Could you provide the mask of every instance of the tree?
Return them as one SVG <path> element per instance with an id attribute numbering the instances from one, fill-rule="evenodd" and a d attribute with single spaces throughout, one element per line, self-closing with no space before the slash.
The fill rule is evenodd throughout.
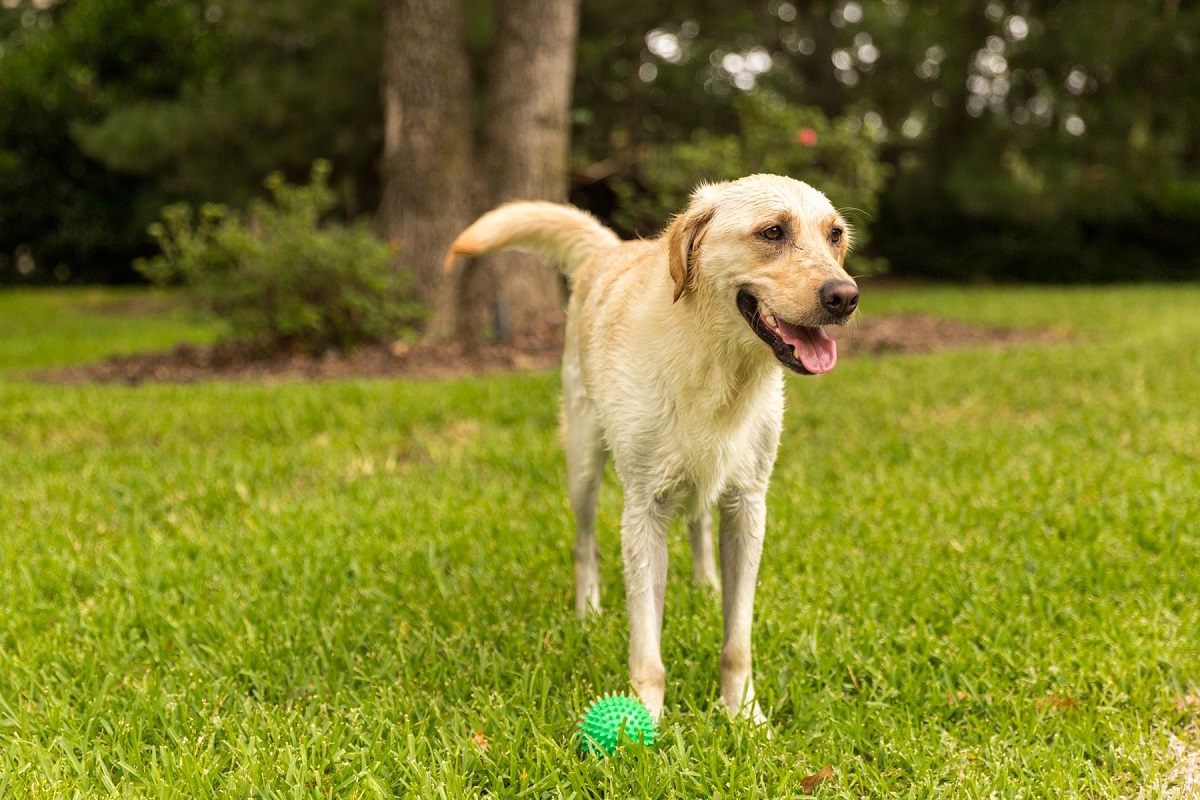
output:
<path id="1" fill-rule="evenodd" d="M 149 243 L 144 231 L 151 215 L 141 213 L 140 181 L 128 175 L 114 175 L 97 159 L 80 147 L 75 131 L 100 119 L 108 107 L 132 97 L 165 98 L 183 77 L 204 68 L 205 59 L 200 47 L 173 46 L 193 41 L 196 26 L 180 8 L 157 3 L 150 7 L 127 0 L 107 0 L 103 2 L 57 4 L 44 2 L 24 7 L 6 3 L 0 13 L 0 187 L 0 282 L 111 278 L 132 274 L 128 261 Z M 5 266 L 15 253 L 16 271 Z"/>
<path id="2" fill-rule="evenodd" d="M 1200 5 L 1171 0 L 972 0 L 754 0 L 748 4 L 701 0 L 564 0 L 155 0 L 4 0 L 0 5 L 0 283 L 61 280 L 132 280 L 129 262 L 152 247 L 144 229 L 163 205 L 180 200 L 246 205 L 271 171 L 302 179 L 316 158 L 329 158 L 343 214 L 374 213 L 379 231 L 402 245 L 399 257 L 440 313 L 434 331 L 485 334 L 496 327 L 496 309 L 517 329 L 558 308 L 557 277 L 528 261 L 480 261 L 446 282 L 438 265 L 445 243 L 476 213 L 512 196 L 563 198 L 566 113 L 577 12 L 579 25 L 572 133 L 574 201 L 610 220 L 628 220 L 632 206 L 617 184 L 660 196 L 646 158 L 697 138 L 738 136 L 737 98 L 767 90 L 792 107 L 817 107 L 829 120 L 872 138 L 893 176 L 882 196 L 869 254 L 887 257 L 895 272 L 1052 280 L 1197 276 L 1200 264 L 1200 71 L 1191 67 L 1200 44 Z M 388 42 L 378 31 L 381 4 Z"/>
<path id="3" fill-rule="evenodd" d="M 461 267 L 449 277 L 442 272 L 442 257 L 455 236 L 476 214 L 500 202 L 515 199 L 565 200 L 567 187 L 568 126 L 579 0 L 496 0 L 495 25 L 484 87 L 477 89 L 471 77 L 466 14 L 462 0 L 385 0 L 383 7 L 385 36 L 384 81 L 385 129 L 382 196 L 378 226 L 398 246 L 400 264 L 414 273 L 419 291 L 434 313 L 430 332 L 436 336 L 456 335 L 471 339 L 532 329 L 548 317 L 561 315 L 561 282 L 552 268 L 526 257 L 504 254 Z M 478 124 L 474 112 L 483 111 Z"/>
<path id="4" fill-rule="evenodd" d="M 279 170 L 292 180 L 306 176 L 317 158 L 330 160 L 341 214 L 349 217 L 376 208 L 378 151 L 382 132 L 379 89 L 380 41 L 376 0 L 348 0 L 332 5 L 322 0 L 164 0 L 148 4 L 142 0 L 12 0 L 0 4 L 0 281 L 101 280 L 112 282 L 136 280 L 132 259 L 152 252 L 147 227 L 162 206 L 176 201 L 228 203 L 239 207 L 261 194 L 264 177 Z M 16 251 L 32 269 L 7 269 Z"/>
<path id="5" fill-rule="evenodd" d="M 159 0 L 154 6 L 171 10 L 191 21 L 191 36 L 178 44 L 181 51 L 195 50 L 194 65 L 161 95 L 131 94 L 108 106 L 98 122 L 76 127 L 75 136 L 85 150 L 117 172 L 148 177 L 168 199 L 221 202 L 242 206 L 261 193 L 264 178 L 277 171 L 294 181 L 307 177 L 317 158 L 332 162 L 331 184 L 347 217 L 374 210 L 378 201 L 376 172 L 382 127 L 378 74 L 381 53 L 376 0 L 345 0 L 332 4 L 322 0 L 220 0 Z M 126 4 L 138 8 L 146 4 L 132 0 L 90 0 L 76 4 L 82 8 Z M 139 12 L 115 7 L 107 13 L 139 17 Z M 160 71 L 157 60 L 137 66 L 153 73 Z M 111 25 L 135 28 L 119 19 Z"/>
<path id="6" fill-rule="evenodd" d="M 472 87 L 465 39 L 466 23 L 463 5 L 455 0 L 385 0 L 382 5 L 384 28 L 384 145 L 381 167 L 382 187 L 378 228 L 400 250 L 402 266 L 412 271 L 420 300 L 440 312 L 431 320 L 431 329 L 442 336 L 452 329 L 455 298 L 450 283 L 442 274 L 441 258 L 458 232 L 469 222 L 473 160 Z"/>
<path id="7" fill-rule="evenodd" d="M 1157 3 L 1108 0 L 977 0 L 952 5 L 936 0 L 769 0 L 739 5 L 687 0 L 650 4 L 633 0 L 592 0 L 585 9 L 582 23 L 576 116 L 599 120 L 576 136 L 577 157 L 593 208 L 624 218 L 630 210 L 613 185 L 632 180 L 650 193 L 657 189 L 644 173 L 645 154 L 703 131 L 720 135 L 734 132 L 733 97 L 770 89 L 791 105 L 816 107 L 875 138 L 894 176 L 882 197 L 872 248 L 898 271 L 954 279 L 981 277 L 1047 281 L 1183 277 L 1200 275 L 1200 138 L 1192 121 L 1200 114 L 1200 72 L 1189 67 L 1200 44 L 1200 7 L 1169 0 Z"/>

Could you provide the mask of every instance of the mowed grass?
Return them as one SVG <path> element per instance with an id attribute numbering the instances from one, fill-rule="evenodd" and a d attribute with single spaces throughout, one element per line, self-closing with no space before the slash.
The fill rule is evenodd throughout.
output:
<path id="1" fill-rule="evenodd" d="M 0 293 L 0 797 L 350 798 L 389 797 L 784 797 L 801 795 L 804 778 L 830 763 L 835 774 L 815 789 L 817 797 L 1187 797 L 1200 685 L 1200 286 L 1085 289 L 872 289 L 865 285 L 863 312 L 922 311 L 995 324 L 1055 325 L 1072 338 L 1062 343 L 844 361 L 830 377 L 789 380 L 787 426 L 772 487 L 755 627 L 757 685 L 774 734 L 727 718 L 716 703 L 721 621 L 716 599 L 691 587 L 683 526 L 673 528 L 665 635 L 669 703 L 659 744 L 602 761 L 577 755 L 575 718 L 596 693 L 626 689 L 626 636 L 618 534 L 620 487 L 607 477 L 599 518 L 605 614 L 580 625 L 572 618 L 572 523 L 557 432 L 557 375 L 527 374 L 448 382 L 363 381 L 322 384 L 62 387 L 29 382 L 21 369 L 214 333 L 176 318 L 71 315 L 79 295 Z"/>
<path id="2" fill-rule="evenodd" d="M 200 343 L 212 341 L 222 329 L 221 325 L 198 321 L 186 313 L 180 298 L 165 293 L 136 289 L 71 288 L 52 290 L 9 290 L 0 292 L 0 370 L 41 368 L 93 360 L 108 356 L 155 349 L 164 349 L 184 341 Z"/>

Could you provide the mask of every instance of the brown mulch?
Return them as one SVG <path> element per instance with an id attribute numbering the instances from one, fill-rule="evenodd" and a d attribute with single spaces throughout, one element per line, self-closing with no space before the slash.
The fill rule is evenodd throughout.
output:
<path id="1" fill-rule="evenodd" d="M 1046 343 L 1064 341 L 1067 337 L 1063 330 L 1012 328 L 988 326 L 918 314 L 895 315 L 863 319 L 845 328 L 825 328 L 838 342 L 838 355 L 885 354 L 892 353 L 913 354 L 982 346 L 1008 346 L 1038 342 Z"/>
<path id="2" fill-rule="evenodd" d="M 448 378 L 513 371 L 549 369 L 558 366 L 562 347 L 562 325 L 546 326 L 509 344 L 467 346 L 454 342 L 365 346 L 348 355 L 334 351 L 318 356 L 302 353 L 263 355 L 245 344 L 231 342 L 208 346 L 182 344 L 169 351 L 113 357 L 100 362 L 45 370 L 37 374 L 38 379 L 65 384 L 116 383 L 135 385 L 147 382 L 190 383 L 205 381 L 313 381 L 358 378 Z M 838 340 L 840 357 L 856 357 L 865 354 L 918 353 L 955 348 L 1062 340 L 1061 334 L 1051 331 L 989 327 L 924 315 L 909 314 L 863 319 L 848 328 L 826 328 Z"/>

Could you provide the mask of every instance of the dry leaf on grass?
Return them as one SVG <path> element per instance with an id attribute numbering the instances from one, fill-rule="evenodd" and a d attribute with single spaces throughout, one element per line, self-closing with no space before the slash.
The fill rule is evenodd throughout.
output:
<path id="1" fill-rule="evenodd" d="M 1052 694 L 1037 700 L 1035 704 L 1037 708 L 1042 709 L 1044 708 L 1053 711 L 1062 711 L 1071 709 L 1076 707 L 1080 704 L 1077 699 L 1070 697 L 1066 697 L 1056 694 Z"/>
<path id="2" fill-rule="evenodd" d="M 482 731 L 478 731 L 473 735 L 472 739 L 481 751 L 486 751 L 489 745 L 488 739 Z"/>
<path id="3" fill-rule="evenodd" d="M 834 769 L 832 764 L 828 764 L 817 772 L 800 780 L 801 789 L 804 794 L 813 794 L 819 786 L 834 775 Z"/>

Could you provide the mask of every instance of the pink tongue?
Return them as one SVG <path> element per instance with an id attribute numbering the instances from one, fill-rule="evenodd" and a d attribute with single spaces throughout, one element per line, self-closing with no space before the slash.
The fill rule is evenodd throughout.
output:
<path id="1" fill-rule="evenodd" d="M 823 329 L 819 327 L 793 326 L 777 318 L 778 330 L 783 340 L 794 347 L 794 352 L 805 369 L 814 374 L 824 374 L 832 371 L 836 364 L 837 358 L 836 342 L 826 335 Z"/>

